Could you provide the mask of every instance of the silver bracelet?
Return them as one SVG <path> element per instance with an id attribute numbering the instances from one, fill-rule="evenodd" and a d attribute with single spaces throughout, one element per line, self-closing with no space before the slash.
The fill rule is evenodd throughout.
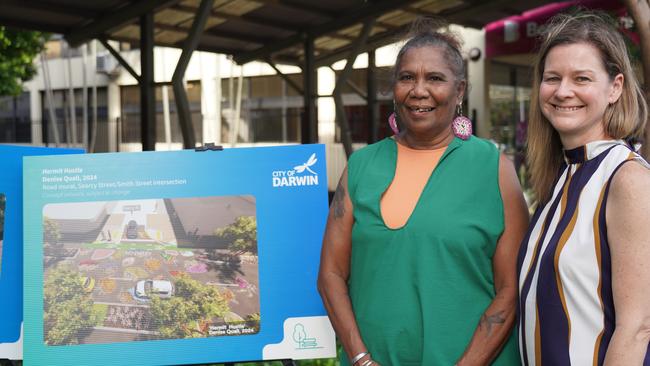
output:
<path id="1" fill-rule="evenodd" d="M 374 362 L 373 360 L 369 358 L 370 359 L 368 359 L 361 364 L 360 366 L 369 366 L 373 364 Z"/>
<path id="2" fill-rule="evenodd" d="M 362 352 L 358 354 L 357 355 L 350 359 L 350 365 L 353 366 L 361 359 L 367 355 L 369 355 L 369 353 L 367 352 Z"/>

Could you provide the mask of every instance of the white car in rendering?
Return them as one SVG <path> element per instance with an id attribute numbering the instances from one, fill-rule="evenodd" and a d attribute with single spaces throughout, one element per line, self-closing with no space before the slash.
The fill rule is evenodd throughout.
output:
<path id="1" fill-rule="evenodd" d="M 171 298 L 173 295 L 173 286 L 171 282 L 166 280 L 142 280 L 137 282 L 134 291 L 134 297 L 139 300 L 143 301 L 147 301 L 151 299 L 152 295 L 157 296 L 161 298 Z"/>

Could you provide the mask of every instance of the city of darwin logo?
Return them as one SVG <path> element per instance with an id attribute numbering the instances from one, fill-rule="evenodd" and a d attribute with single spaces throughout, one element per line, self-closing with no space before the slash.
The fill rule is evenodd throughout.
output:
<path id="1" fill-rule="evenodd" d="M 314 152 L 305 163 L 297 166 L 290 170 L 283 170 L 273 171 L 272 175 L 273 187 L 302 186 L 318 185 L 318 174 L 310 168 L 317 162 L 316 154 Z"/>

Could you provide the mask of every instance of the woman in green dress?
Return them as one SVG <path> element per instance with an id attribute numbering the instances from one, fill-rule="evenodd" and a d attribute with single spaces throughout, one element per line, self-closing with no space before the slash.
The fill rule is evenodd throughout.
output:
<path id="1" fill-rule="evenodd" d="M 414 27 L 414 35 L 399 51 L 395 66 L 393 92 L 396 115 L 401 131 L 394 136 L 363 148 L 352 155 L 342 176 L 331 206 L 324 238 L 318 286 L 330 319 L 343 347 L 341 364 L 354 366 L 387 365 L 519 365 L 517 342 L 511 331 L 515 320 L 517 298 L 516 255 L 528 222 L 528 213 L 513 165 L 489 142 L 467 134 L 471 127 L 460 113 L 466 83 L 464 65 L 459 41 L 451 34 L 434 31 L 430 22 L 420 21 Z"/>

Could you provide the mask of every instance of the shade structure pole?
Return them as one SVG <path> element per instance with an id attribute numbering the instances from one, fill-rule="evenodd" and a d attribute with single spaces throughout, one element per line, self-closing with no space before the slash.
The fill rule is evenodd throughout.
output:
<path id="1" fill-rule="evenodd" d="M 144 151 L 151 151 L 155 150 L 156 135 L 155 112 L 155 95 L 154 72 L 154 54 L 153 50 L 154 44 L 154 29 L 153 14 L 150 12 L 140 17 L 140 52 L 141 70 L 139 83 L 140 89 L 140 120 L 142 149 Z"/>
<path id="2" fill-rule="evenodd" d="M 179 59 L 172 77 L 172 85 L 180 127 L 183 138 L 183 145 L 185 149 L 191 149 L 195 148 L 196 144 L 195 134 L 192 122 L 188 97 L 183 82 L 184 76 L 193 52 L 198 45 L 202 33 L 212 8 L 214 0 L 202 0 L 193 21 L 192 25 L 184 42 L 181 55 Z"/>

